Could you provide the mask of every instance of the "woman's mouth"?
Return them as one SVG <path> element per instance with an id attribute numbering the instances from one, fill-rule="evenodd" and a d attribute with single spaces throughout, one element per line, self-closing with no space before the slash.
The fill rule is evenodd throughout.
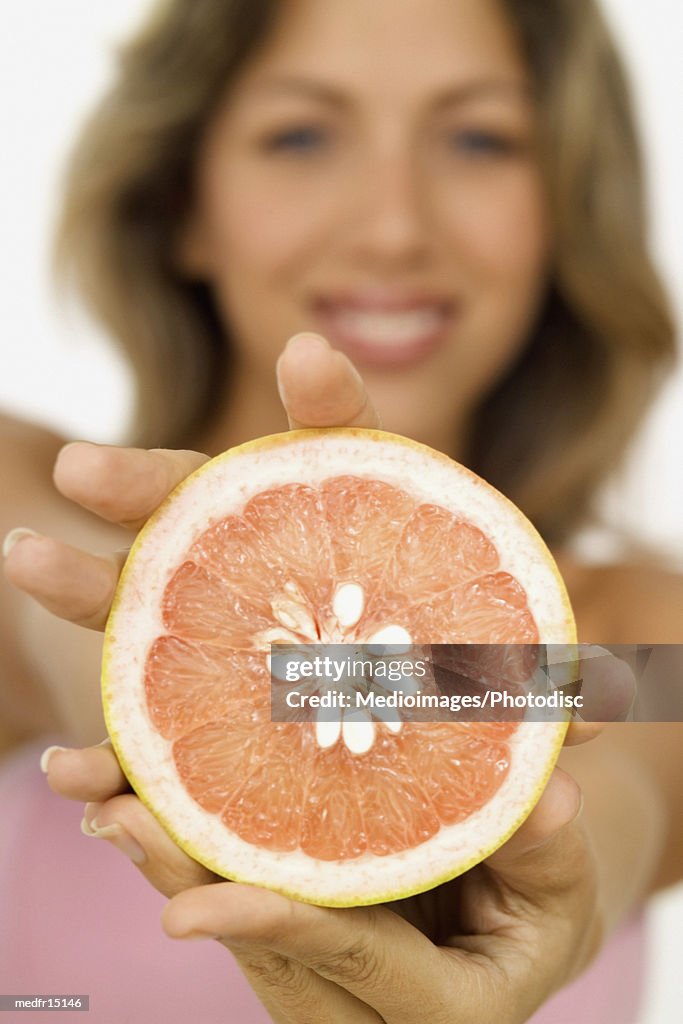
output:
<path id="1" fill-rule="evenodd" d="M 385 300 L 373 298 L 342 301 L 323 300 L 316 304 L 315 310 L 321 332 L 334 347 L 342 350 L 359 366 L 388 368 L 409 366 L 424 360 L 444 343 L 454 315 L 453 305 L 449 302 L 402 299 Z"/>

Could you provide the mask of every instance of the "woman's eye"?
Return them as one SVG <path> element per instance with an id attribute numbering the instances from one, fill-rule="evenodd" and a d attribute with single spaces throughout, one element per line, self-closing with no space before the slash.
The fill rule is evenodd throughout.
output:
<path id="1" fill-rule="evenodd" d="M 269 151 L 288 151 L 305 153 L 320 149 L 325 141 L 324 132 L 318 128 L 301 126 L 276 133 L 265 140 L 265 148 Z"/>
<path id="2" fill-rule="evenodd" d="M 451 146 L 466 155 L 473 156 L 505 156 L 513 154 L 519 151 L 521 145 L 514 139 L 501 133 L 478 130 L 461 130 L 450 136 Z"/>

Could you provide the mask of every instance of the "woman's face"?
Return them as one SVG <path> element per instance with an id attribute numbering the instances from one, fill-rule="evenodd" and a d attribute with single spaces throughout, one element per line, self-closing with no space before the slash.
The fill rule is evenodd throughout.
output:
<path id="1" fill-rule="evenodd" d="M 542 187 L 534 152 L 534 116 L 527 75 L 511 28 L 494 0 L 288 0 L 268 44 L 250 61 L 208 127 L 198 160 L 196 204 L 182 245 L 185 268 L 210 280 L 235 342 L 243 386 L 270 389 L 275 361 L 289 335 L 304 330 L 318 331 L 350 357 L 363 376 L 386 427 L 441 447 L 462 436 L 470 411 L 520 351 L 542 295 L 548 247 Z"/>

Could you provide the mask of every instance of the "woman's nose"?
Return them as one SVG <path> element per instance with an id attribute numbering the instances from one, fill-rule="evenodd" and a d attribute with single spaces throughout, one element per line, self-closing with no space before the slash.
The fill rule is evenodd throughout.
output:
<path id="1" fill-rule="evenodd" d="M 428 249 L 430 237 L 430 197 L 415 151 L 409 150 L 399 155 L 387 155 L 380 159 L 375 155 L 359 174 L 354 189 L 353 211 L 347 222 L 350 237 L 357 255 L 370 259 L 390 261 L 394 263 L 412 263 L 420 260 Z"/>

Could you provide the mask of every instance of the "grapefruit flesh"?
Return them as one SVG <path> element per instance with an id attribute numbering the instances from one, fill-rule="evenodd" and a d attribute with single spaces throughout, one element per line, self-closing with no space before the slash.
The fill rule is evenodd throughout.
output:
<path id="1" fill-rule="evenodd" d="M 387 722 L 366 713 L 334 723 L 271 721 L 270 643 L 317 644 L 335 643 L 500 644 L 575 643 L 574 622 L 564 586 L 550 554 L 533 527 L 509 501 L 469 471 L 423 445 L 377 430 L 294 431 L 242 445 L 205 464 L 169 496 L 138 536 L 122 574 L 105 635 L 103 701 L 111 739 L 132 786 L 181 847 L 220 875 L 269 887 L 304 900 L 329 905 L 367 904 L 409 895 L 463 872 L 493 851 L 520 825 L 540 795 L 562 745 L 566 722 Z M 520 659 L 500 648 L 488 648 L 487 672 L 503 681 L 519 679 Z M 463 656 L 441 670 L 453 673 L 468 667 Z"/>

